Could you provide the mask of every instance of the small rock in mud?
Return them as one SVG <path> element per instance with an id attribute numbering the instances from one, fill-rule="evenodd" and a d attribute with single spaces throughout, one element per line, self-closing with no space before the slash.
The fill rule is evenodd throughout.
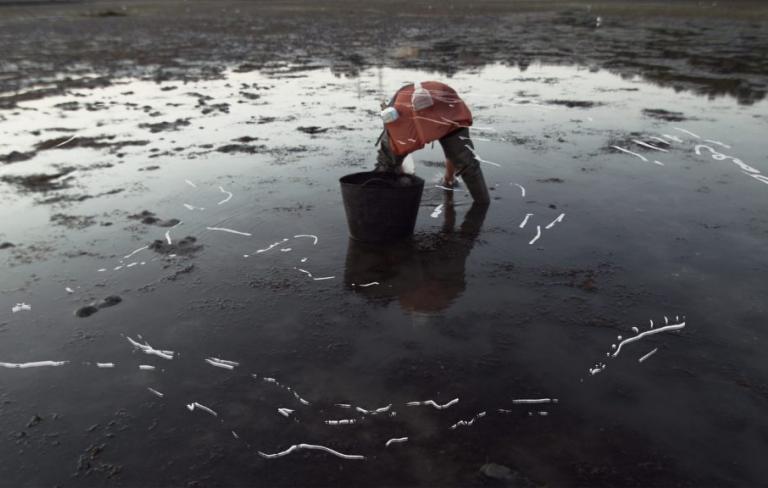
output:
<path id="1" fill-rule="evenodd" d="M 161 166 L 153 165 L 152 166 L 142 167 L 144 168 L 139 168 L 138 171 L 154 171 L 159 169 L 160 167 Z"/>
<path id="2" fill-rule="evenodd" d="M 172 244 L 168 244 L 166 241 L 160 240 L 155 240 L 149 245 L 149 249 L 161 254 L 167 255 L 171 254 L 182 255 L 192 255 L 204 246 L 196 244 L 196 237 L 188 236 Z"/>
<path id="3" fill-rule="evenodd" d="M 167 122 L 169 121 L 154 123 L 145 123 L 139 124 L 139 128 L 149 129 L 151 133 L 156 133 L 164 131 L 173 131 L 177 130 L 181 127 L 189 126 L 190 124 L 189 118 L 185 118 L 183 119 L 178 119 L 173 122 Z"/>
<path id="4" fill-rule="evenodd" d="M 242 97 L 251 100 L 255 100 L 261 98 L 261 96 L 262 95 L 248 92 L 241 91 L 240 94 Z"/>
<path id="5" fill-rule="evenodd" d="M 642 111 L 643 115 L 649 117 L 661 120 L 673 122 L 678 122 L 688 120 L 688 119 L 683 113 L 679 112 L 675 112 L 669 111 L 662 109 L 643 109 Z"/>
<path id="6" fill-rule="evenodd" d="M 2 250 L 15 247 L 15 246 L 13 243 L 9 242 L 4 242 L 0 244 L 0 250 Z"/>
<path id="7" fill-rule="evenodd" d="M 219 112 L 228 114 L 230 110 L 230 107 L 228 103 L 218 103 L 220 104 L 204 105 L 201 111 L 202 115 L 207 115 L 214 112 Z"/>
<path id="8" fill-rule="evenodd" d="M 116 295 L 110 295 L 101 300 L 79 308 L 75 312 L 75 316 L 82 318 L 88 317 L 92 315 L 102 309 L 114 306 L 122 302 L 122 298 Z"/>
<path id="9" fill-rule="evenodd" d="M 156 225 L 162 227 L 171 227 L 178 224 L 181 220 L 173 218 L 166 220 L 162 220 L 157 217 L 152 211 L 145 210 L 137 214 L 128 216 L 129 219 L 136 220 L 140 220 L 143 224 L 150 225 Z"/>
<path id="10" fill-rule="evenodd" d="M 34 414 L 27 424 L 28 429 L 37 425 L 44 420 L 43 419 L 43 418 L 36 414 Z"/>
<path id="11" fill-rule="evenodd" d="M 314 134 L 318 134 L 327 132 L 330 128 L 322 128 L 318 126 L 301 126 L 296 129 L 298 130 L 305 133 L 313 135 Z"/>
<path id="12" fill-rule="evenodd" d="M 535 180 L 538 182 L 545 183 L 563 183 L 564 181 L 563 179 L 555 177 L 551 177 L 553 178 L 539 179 Z"/>
<path id="13" fill-rule="evenodd" d="M 98 311 L 98 310 L 99 309 L 92 305 L 88 305 L 77 309 L 75 312 L 75 316 L 82 318 L 88 317 L 92 315 Z"/>

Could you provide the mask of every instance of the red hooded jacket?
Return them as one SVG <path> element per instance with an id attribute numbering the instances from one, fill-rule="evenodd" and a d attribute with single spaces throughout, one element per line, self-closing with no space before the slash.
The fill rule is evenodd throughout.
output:
<path id="1" fill-rule="evenodd" d="M 392 152 L 396 155 L 403 156 L 422 148 L 428 143 L 437 140 L 462 127 L 468 127 L 472 125 L 472 114 L 464 102 L 453 89 L 444 83 L 433 81 L 421 82 L 422 87 L 430 93 L 434 105 L 414 112 L 411 100 L 415 85 L 408 85 L 400 89 L 395 95 L 391 105 L 397 110 L 399 117 L 393 122 L 385 124 Z"/>

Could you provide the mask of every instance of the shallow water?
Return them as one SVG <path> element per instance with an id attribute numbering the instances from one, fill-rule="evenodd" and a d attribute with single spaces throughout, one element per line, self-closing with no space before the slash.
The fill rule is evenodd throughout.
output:
<path id="1" fill-rule="evenodd" d="M 756 484 L 766 479 L 768 369 L 763 358 L 768 184 L 768 165 L 763 148 L 768 102 L 741 105 L 731 97 L 710 98 L 579 67 L 535 65 L 524 71 L 499 65 L 458 73 L 447 81 L 465 98 L 475 116 L 472 137 L 494 199 L 489 209 L 474 207 L 465 191 L 446 192 L 435 186 L 442 171 L 440 146 L 415 153 L 416 173 L 427 180 L 414 239 L 385 249 L 349 241 L 338 184 L 340 176 L 372 167 L 379 128 L 378 103 L 404 81 L 437 77 L 427 72 L 381 68 L 343 79 L 324 69 L 297 71 L 280 64 L 265 72 L 227 73 L 225 79 L 185 83 L 123 80 L 113 86 L 21 103 L 0 122 L 0 154 L 27 153 L 28 159 L 2 167 L 0 241 L 15 244 L 0 251 L 4 276 L 0 298 L 0 362 L 69 361 L 62 365 L 0 370 L 3 442 L 1 474 L 8 486 L 114 482 L 128 485 L 243 484 L 467 485 L 484 483 L 480 467 L 493 462 L 512 468 L 510 483 L 613 485 Z M 303 442 L 366 458 L 345 460 L 323 451 L 299 450 L 277 460 L 261 457 Z M 38 173 L 58 175 L 35 187 L 26 176 Z M 173 353 L 147 354 L 128 339 Z M 460 399 L 444 409 L 406 403 L 433 400 L 438 406 Z M 545 398 L 558 402 L 527 403 L 514 400 Z M 324 423 L 350 419 L 349 426 Z M 11 311 L 20 302 L 32 309 Z M 390 438 L 409 438 L 385 447 Z"/>

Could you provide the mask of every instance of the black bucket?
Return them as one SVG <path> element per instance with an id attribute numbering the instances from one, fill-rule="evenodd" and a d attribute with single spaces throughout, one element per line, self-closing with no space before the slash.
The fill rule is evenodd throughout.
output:
<path id="1" fill-rule="evenodd" d="M 424 184 L 424 180 L 417 176 L 375 172 L 363 172 L 347 175 L 340 179 L 343 200 L 350 234 L 353 239 L 365 242 L 383 242 L 399 240 L 408 237 L 413 233 L 419 209 Z"/>

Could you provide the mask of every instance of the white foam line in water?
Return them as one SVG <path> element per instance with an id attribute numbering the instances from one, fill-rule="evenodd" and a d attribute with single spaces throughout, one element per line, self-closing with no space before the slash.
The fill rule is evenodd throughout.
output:
<path id="1" fill-rule="evenodd" d="M 194 411 L 195 409 L 199 409 L 204 411 L 214 416 L 218 416 L 218 414 L 214 411 L 208 407 L 201 404 L 197 402 L 192 402 L 194 403 L 187 404 L 186 406 L 189 411 Z"/>
<path id="2" fill-rule="evenodd" d="M 140 252 L 146 249 L 148 249 L 149 246 L 144 246 L 132 251 L 123 257 L 123 259 L 127 259 Z"/>
<path id="3" fill-rule="evenodd" d="M 641 155 L 632 151 L 625 149 L 621 147 L 617 146 L 613 145 L 615 146 L 610 146 L 621 151 L 628 154 L 635 156 L 639 158 L 644 162 L 648 162 L 648 159 Z"/>
<path id="4" fill-rule="evenodd" d="M 533 245 L 541 236 L 541 227 L 537 225 L 537 233 L 535 237 L 529 242 L 529 245 Z"/>
<path id="5" fill-rule="evenodd" d="M 212 358 L 206 358 L 205 361 L 209 364 L 213 366 L 225 369 L 232 370 L 240 364 L 237 362 L 224 360 L 217 358 L 210 357 Z"/>
<path id="6" fill-rule="evenodd" d="M 301 397 L 297 392 L 289 388 L 288 387 L 289 392 L 290 390 L 294 396 L 298 401 L 304 405 L 308 405 L 311 403 L 310 402 Z"/>
<path id="7" fill-rule="evenodd" d="M 110 362 L 105 363 L 101 363 L 97 362 L 96 364 L 98 368 L 114 368 L 115 364 Z"/>
<path id="8" fill-rule="evenodd" d="M 179 222 L 166 231 L 165 236 L 166 239 L 169 245 L 172 245 L 172 241 L 170 235 L 170 231 L 182 223 L 181 221 Z"/>
<path id="9" fill-rule="evenodd" d="M 301 272 L 305 274 L 309 277 L 310 277 L 311 279 L 312 275 L 309 271 L 299 268 L 294 268 Z"/>
<path id="10" fill-rule="evenodd" d="M 70 293 L 74 293 L 74 290 L 72 288 L 68 287 L 66 287 L 65 290 L 66 292 L 72 294 Z"/>
<path id="11" fill-rule="evenodd" d="M 342 408 L 346 408 L 347 409 L 352 408 L 352 406 L 351 404 L 347 404 L 339 403 L 334 405 Z"/>
<path id="12" fill-rule="evenodd" d="M 725 148 L 729 149 L 733 148 L 731 146 L 723 143 L 719 141 L 708 139 L 706 139 L 705 142 L 710 142 L 710 143 L 718 145 Z"/>
<path id="13" fill-rule="evenodd" d="M 381 284 L 377 281 L 372 281 L 372 282 L 361 284 L 353 284 L 353 286 L 360 287 L 364 287 L 362 288 L 378 285 L 380 285 Z"/>
<path id="14" fill-rule="evenodd" d="M 207 230 L 225 232 L 244 236 L 251 237 L 252 235 L 251 233 L 243 232 L 227 228 L 215 227 L 206 227 Z"/>
<path id="15" fill-rule="evenodd" d="M 434 400 L 421 401 L 417 401 L 407 402 L 405 406 L 431 406 L 439 410 L 443 410 L 452 406 L 459 402 L 459 398 L 454 398 L 454 399 L 442 405 L 437 404 Z"/>
<path id="16" fill-rule="evenodd" d="M 228 194 L 226 198 L 217 203 L 217 205 L 221 205 L 224 203 L 228 202 L 233 197 L 233 193 L 227 191 L 221 186 L 218 187 L 221 193 Z"/>
<path id="17" fill-rule="evenodd" d="M 676 127 L 673 127 L 673 129 L 687 134 L 698 139 L 702 138 L 698 135 L 692 132 L 685 129 L 680 128 Z"/>
<path id="18" fill-rule="evenodd" d="M 283 416 L 287 418 L 291 416 L 290 415 L 295 411 L 293 409 L 283 408 L 278 408 L 278 413 Z"/>
<path id="19" fill-rule="evenodd" d="M 655 161 L 651 161 L 655 164 L 661 166 L 665 166 L 664 163 L 661 162 L 657 160 L 653 160 Z"/>
<path id="20" fill-rule="evenodd" d="M 369 414 L 374 415 L 381 413 L 384 413 L 389 411 L 393 404 L 389 404 L 389 405 L 372 410 L 368 410 L 360 407 L 355 407 L 355 410 L 365 415 Z"/>
<path id="21" fill-rule="evenodd" d="M 522 185 L 515 183 L 514 185 L 521 189 L 521 197 L 523 197 L 523 199 L 526 195 L 526 190 Z"/>
<path id="22" fill-rule="evenodd" d="M 545 411 L 537 411 L 539 412 L 535 412 L 536 415 L 543 416 L 547 416 L 549 412 Z M 529 416 L 533 416 L 534 415 L 534 412 L 528 412 Z"/>
<path id="23" fill-rule="evenodd" d="M 53 148 L 57 148 L 69 143 L 70 142 L 74 140 L 77 136 L 73 135 L 68 139 L 54 146 L 53 147 Z"/>
<path id="24" fill-rule="evenodd" d="M 333 279 L 336 277 L 334 276 L 328 276 L 324 277 L 318 277 L 312 279 L 315 281 L 320 281 Z"/>
<path id="25" fill-rule="evenodd" d="M 140 366 L 139 364 L 139 369 L 142 370 L 148 371 L 152 371 L 156 369 L 155 366 L 151 365 L 149 365 L 141 364 Z"/>
<path id="26" fill-rule="evenodd" d="M 31 307 L 29 304 L 23 303 L 16 303 L 12 308 L 12 313 L 15 313 L 23 311 L 31 311 Z"/>
<path id="27" fill-rule="evenodd" d="M 271 459 L 282 457 L 298 450 L 318 450 L 323 451 L 343 459 L 352 460 L 363 460 L 366 458 L 361 455 L 354 455 L 344 454 L 327 447 L 321 445 L 303 444 L 291 445 L 288 449 L 277 453 L 269 454 L 258 451 L 258 454 L 264 458 Z"/>
<path id="28" fill-rule="evenodd" d="M 439 216 L 442 212 L 444 206 L 443 204 L 439 204 L 439 205 L 435 207 L 430 216 L 433 218 L 438 218 Z"/>
<path id="29" fill-rule="evenodd" d="M 238 434 L 234 431 L 231 431 L 232 434 L 235 439 L 239 439 L 240 438 Z"/>
<path id="30" fill-rule="evenodd" d="M 494 142 L 492 139 L 484 138 L 477 137 L 473 138 L 461 136 L 459 136 L 459 139 L 464 140 L 476 140 L 486 142 Z"/>
<path id="31" fill-rule="evenodd" d="M 194 210 L 198 210 L 203 211 L 206 209 L 202 207 L 197 207 L 190 204 L 184 203 L 183 206 L 189 210 L 193 211 Z"/>
<path id="32" fill-rule="evenodd" d="M 653 329 L 654 327 L 654 323 L 652 319 L 649 320 L 650 324 L 650 328 Z"/>
<path id="33" fill-rule="evenodd" d="M 541 398 L 537 399 L 514 399 L 512 404 L 539 404 L 554 403 L 558 403 L 558 399 L 554 398 L 555 399 L 549 398 Z"/>
<path id="34" fill-rule="evenodd" d="M 281 247 L 280 252 L 288 252 L 292 251 L 292 248 L 282 248 Z"/>
<path id="35" fill-rule="evenodd" d="M 38 361 L 36 362 L 18 363 L 14 363 L 0 362 L 1 367 L 9 368 L 13 368 L 24 369 L 38 367 L 55 367 L 65 365 L 70 361 Z"/>
<path id="36" fill-rule="evenodd" d="M 185 179 L 185 182 L 190 186 L 194 188 L 197 188 L 196 184 L 195 184 L 191 181 L 187 179 Z"/>
<path id="37" fill-rule="evenodd" d="M 590 375 L 594 375 L 599 373 L 603 371 L 606 367 L 606 365 L 604 364 L 596 364 L 594 368 L 590 368 L 589 371 Z"/>
<path id="38" fill-rule="evenodd" d="M 313 240 L 313 245 L 317 245 L 319 239 L 318 238 L 316 235 L 295 235 L 292 237 L 297 238 L 312 238 Z"/>
<path id="39" fill-rule="evenodd" d="M 664 326 L 659 328 L 646 331 L 635 336 L 624 340 L 620 342 L 616 350 L 612 355 L 614 357 L 618 356 L 623 346 L 641 339 L 647 336 L 663 332 L 677 330 L 684 328 L 686 324 L 685 322 L 681 322 L 681 323 Z"/>
<path id="40" fill-rule="evenodd" d="M 641 363 L 643 362 L 658 351 L 658 348 L 655 348 L 648 353 L 638 359 L 638 362 Z"/>
<path id="41" fill-rule="evenodd" d="M 126 265 L 126 268 L 130 268 L 134 266 L 138 265 L 138 262 L 133 262 Z"/>
<path id="42" fill-rule="evenodd" d="M 98 272 L 104 272 L 108 270 L 105 268 L 101 268 L 96 271 Z"/>
<path id="43" fill-rule="evenodd" d="M 172 360 L 174 355 L 174 351 L 162 350 L 155 349 L 146 342 L 146 340 L 144 344 L 139 343 L 131 338 L 126 336 L 127 339 L 134 347 L 139 349 L 146 353 L 146 354 L 155 355 L 165 359 Z"/>
<path id="44" fill-rule="evenodd" d="M 122 269 L 123 267 L 122 265 L 118 265 L 120 266 L 116 266 L 116 267 L 112 269 L 116 271 Z"/>
<path id="45" fill-rule="evenodd" d="M 684 141 L 679 137 L 675 135 L 665 134 L 663 134 L 663 137 L 672 141 L 679 143 L 683 143 Z"/>
<path id="46" fill-rule="evenodd" d="M 461 426 L 469 426 L 473 425 L 475 421 L 485 416 L 487 412 L 483 411 L 478 414 L 469 420 L 461 420 L 457 422 L 449 428 L 453 430 Z"/>
<path id="47" fill-rule="evenodd" d="M 387 441 L 386 440 L 385 447 L 389 447 L 391 445 L 395 444 L 399 444 L 407 442 L 409 438 L 407 437 L 403 437 L 399 438 L 392 438 Z"/>
<path id="48" fill-rule="evenodd" d="M 635 334 L 639 333 L 639 329 L 638 328 L 633 326 L 631 329 Z"/>
<path id="49" fill-rule="evenodd" d="M 632 141 L 639 145 L 652 149 L 664 152 L 668 152 L 668 150 L 654 146 L 637 139 L 633 139 Z"/>
<path id="50" fill-rule="evenodd" d="M 527 213 L 523 220 L 519 225 L 519 228 L 524 228 L 528 221 L 530 217 L 534 215 L 533 213 Z"/>
<path id="51" fill-rule="evenodd" d="M 559 216 L 546 226 L 545 225 L 545 229 L 550 229 L 557 223 L 562 222 L 565 216 L 565 213 L 561 213 Z"/>
<path id="52" fill-rule="evenodd" d="M 338 420 L 326 420 L 323 422 L 327 425 L 334 425 L 332 426 L 341 425 L 351 425 L 357 423 L 357 419 L 342 419 Z"/>
<path id="53" fill-rule="evenodd" d="M 471 146 L 467 145 L 464 146 L 471 151 L 476 159 L 480 162 L 481 162 L 492 165 L 497 167 L 501 167 L 501 164 L 483 159 L 477 154 Z"/>
<path id="54" fill-rule="evenodd" d="M 289 240 L 285 237 L 282 241 L 274 243 L 265 248 L 257 250 L 256 252 L 257 254 L 261 253 L 266 252 L 278 246 Z"/>
<path id="55" fill-rule="evenodd" d="M 161 398 L 165 397 L 164 396 L 164 394 L 150 387 L 147 387 L 148 391 Z"/>

